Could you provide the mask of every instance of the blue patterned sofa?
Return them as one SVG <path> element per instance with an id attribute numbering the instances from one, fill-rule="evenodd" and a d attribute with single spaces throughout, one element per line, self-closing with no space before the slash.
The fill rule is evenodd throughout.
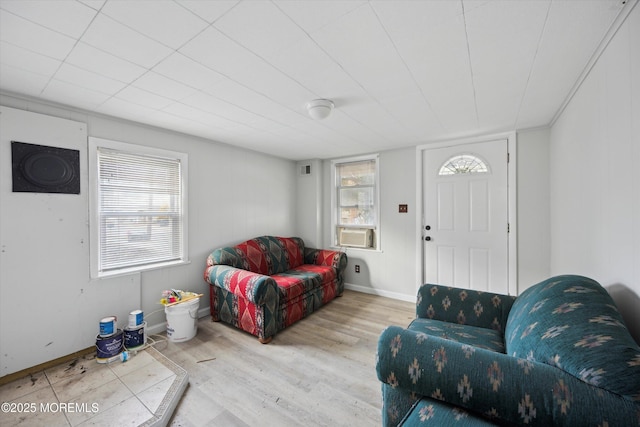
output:
<path id="1" fill-rule="evenodd" d="M 297 237 L 262 236 L 232 246 L 215 249 L 208 257 L 204 277 L 206 282 L 210 284 L 210 308 L 212 320 L 225 322 L 254 335 L 263 343 L 268 343 L 277 332 L 303 318 L 343 293 L 344 287 L 344 272 L 348 259 L 344 252 L 305 247 L 303 240 Z"/>
<path id="2" fill-rule="evenodd" d="M 473 426 L 496 425 L 627 427 L 640 425 L 640 348 L 630 336 L 613 301 L 605 289 L 593 280 L 581 276 L 566 275 L 551 278 L 527 289 L 517 298 L 508 296 L 433 285 L 423 285 L 418 293 L 417 317 L 407 329 L 391 325 L 379 337 L 376 367 L 383 394 L 383 425 L 388 426 Z"/>

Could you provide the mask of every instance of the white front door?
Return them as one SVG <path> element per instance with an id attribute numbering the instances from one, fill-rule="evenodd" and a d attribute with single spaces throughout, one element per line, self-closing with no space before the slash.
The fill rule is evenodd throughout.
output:
<path id="1" fill-rule="evenodd" d="M 508 146 L 507 139 L 423 150 L 423 208 L 424 282 L 507 294 L 509 290 L 508 259 Z"/>

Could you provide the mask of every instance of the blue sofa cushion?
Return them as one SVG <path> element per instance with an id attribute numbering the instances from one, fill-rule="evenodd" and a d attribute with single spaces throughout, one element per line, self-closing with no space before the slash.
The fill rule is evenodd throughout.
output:
<path id="1" fill-rule="evenodd" d="M 549 279 L 527 289 L 516 299 L 508 318 L 505 331 L 506 351 L 509 355 L 558 367 L 587 383 L 613 392 L 632 400 L 640 400 L 640 349 L 628 332 L 621 316 L 608 292 L 594 280 L 582 276 L 566 275 Z"/>
<path id="2" fill-rule="evenodd" d="M 454 323 L 493 329 L 504 332 L 506 321 L 515 297 L 483 291 L 450 287 L 433 284 L 425 284 L 420 289 L 417 296 L 416 313 L 417 317 L 433 319 Z"/>
<path id="3" fill-rule="evenodd" d="M 496 330 L 466 325 L 457 324 L 431 319 L 417 318 L 409 325 L 408 329 L 424 333 L 426 339 L 426 335 L 439 337 L 476 347 L 482 348 L 501 353 L 505 352 L 504 340 L 501 332 Z"/>

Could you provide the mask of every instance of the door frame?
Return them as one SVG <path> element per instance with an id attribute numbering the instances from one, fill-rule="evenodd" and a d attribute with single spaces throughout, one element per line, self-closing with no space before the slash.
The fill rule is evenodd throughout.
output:
<path id="1" fill-rule="evenodd" d="M 425 275 L 424 256 L 423 228 L 425 223 L 424 215 L 423 184 L 424 180 L 423 163 L 423 155 L 426 150 L 474 143 L 487 142 L 502 139 L 507 141 L 509 160 L 507 167 L 507 202 L 509 231 L 507 241 L 508 291 L 509 295 L 518 295 L 518 284 L 517 217 L 517 135 L 515 131 L 482 136 L 440 141 L 416 146 L 416 243 L 416 277 L 417 289 L 423 284 Z"/>

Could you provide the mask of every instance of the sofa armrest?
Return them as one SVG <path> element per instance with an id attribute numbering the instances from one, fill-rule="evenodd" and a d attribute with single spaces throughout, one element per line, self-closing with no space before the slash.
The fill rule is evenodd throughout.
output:
<path id="1" fill-rule="evenodd" d="M 217 286 L 243 298 L 257 305 L 261 305 L 273 299 L 278 298 L 278 294 L 277 285 L 274 279 L 268 276 L 233 267 L 226 265 L 213 265 L 206 268 L 204 276 L 205 280 L 212 285 Z"/>
<path id="2" fill-rule="evenodd" d="M 567 426 L 584 425 L 587 420 L 589 425 L 638 425 L 638 404 L 621 396 L 586 383 L 558 368 L 546 364 L 530 361 L 432 336 L 392 325 L 381 334 L 378 344 L 376 370 L 380 381 L 394 388 L 450 403 L 482 416 L 492 418 L 500 424 L 524 424 L 538 426 Z"/>
<path id="3" fill-rule="evenodd" d="M 514 296 L 500 294 L 431 284 L 425 284 L 419 288 L 417 297 L 416 314 L 418 318 L 426 318 L 467 325 L 493 329 L 504 332 L 507 318 L 510 310 L 515 300 Z"/>
<path id="4" fill-rule="evenodd" d="M 305 264 L 332 266 L 341 274 L 346 268 L 348 260 L 345 252 L 339 251 L 320 249 L 305 247 L 304 258 Z"/>

